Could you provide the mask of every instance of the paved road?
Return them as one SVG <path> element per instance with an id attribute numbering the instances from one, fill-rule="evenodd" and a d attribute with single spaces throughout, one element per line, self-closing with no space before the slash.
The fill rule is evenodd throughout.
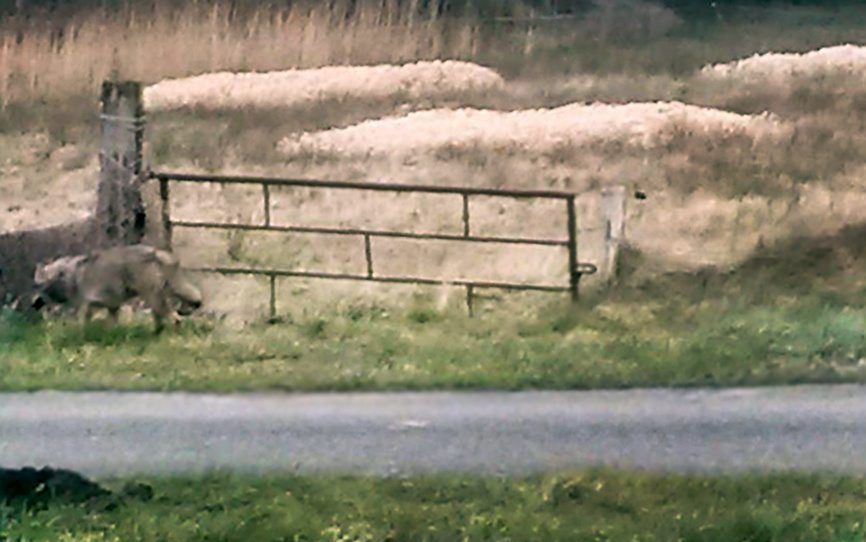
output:
<path id="1" fill-rule="evenodd" d="M 498 393 L 288 394 L 215 395 L 124 393 L 69 393 L 0 394 L 0 466 L 48 465 L 71 468 L 91 474 L 194 472 L 221 466 L 249 470 L 344 471 L 385 474 L 444 471 L 469 471 L 489 473 L 524 473 L 596 465 L 606 465 L 675 471 L 738 471 L 754 469 L 803 469 L 866 473 L 866 386 L 811 386 L 803 387 L 722 390 L 662 390 Z"/>

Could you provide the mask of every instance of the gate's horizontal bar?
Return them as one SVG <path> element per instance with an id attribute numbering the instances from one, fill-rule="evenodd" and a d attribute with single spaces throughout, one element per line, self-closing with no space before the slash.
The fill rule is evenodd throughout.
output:
<path id="1" fill-rule="evenodd" d="M 455 186 L 420 185 L 392 183 L 354 182 L 322 180 L 277 178 L 242 176 L 227 176 L 188 174 L 171 172 L 151 172 L 150 177 L 161 181 L 226 184 L 261 184 L 275 186 L 345 189 L 400 192 L 416 192 L 520 198 L 537 198 L 568 199 L 576 197 L 575 193 L 563 191 L 459 187 Z"/>
<path id="2" fill-rule="evenodd" d="M 475 236 L 467 236 L 452 234 L 442 234 L 403 232 L 378 230 L 293 226 L 275 226 L 217 223 L 181 221 L 172 221 L 171 225 L 175 227 L 233 230 L 260 231 L 271 231 L 316 234 L 343 235 L 368 235 L 372 237 L 381 237 L 473 242 L 486 243 L 517 244 L 566 247 L 569 242 L 552 239 L 520 238 Z"/>
<path id="3" fill-rule="evenodd" d="M 418 277 L 398 277 L 390 276 L 386 277 L 378 276 L 370 277 L 363 275 L 295 271 L 241 268 L 205 267 L 189 268 L 190 271 L 198 272 L 217 273 L 227 275 L 248 275 L 277 276 L 339 280 L 347 280 L 390 283 L 455 286 L 472 286 L 476 288 L 557 292 L 569 291 L 569 287 L 520 284 L 497 282 L 431 279 Z"/>

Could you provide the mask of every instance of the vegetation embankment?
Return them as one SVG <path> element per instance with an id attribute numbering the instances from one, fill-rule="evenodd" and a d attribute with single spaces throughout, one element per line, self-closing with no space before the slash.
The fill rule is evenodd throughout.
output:
<path id="1" fill-rule="evenodd" d="M 863 512 L 866 501 L 866 482 L 857 479 L 814 475 L 769 475 L 724 477 L 668 476 L 601 471 L 517 479 L 452 476 L 374 479 L 343 476 L 254 476 L 215 474 L 202 477 L 156 478 L 136 481 L 139 490 L 111 506 L 98 499 L 80 504 L 51 503 L 41 508 L 0 505 L 0 540 L 71 541 L 306 540 L 346 541 L 401 540 L 538 540 L 735 541 L 858 541 L 866 539 Z M 105 482 L 110 487 L 123 485 L 123 481 Z"/>
<path id="2" fill-rule="evenodd" d="M 0 331 L 0 387 L 9 390 L 48 388 L 71 389 L 239 390 L 260 389 L 314 390 L 503 388 L 508 389 L 661 386 L 715 386 L 866 381 L 866 276 L 863 271 L 862 229 L 850 229 L 837 236 L 818 239 L 801 239 L 769 248 L 737 269 L 726 272 L 713 270 L 641 278 L 640 270 L 652 264 L 627 255 L 624 283 L 613 295 L 574 307 L 556 300 L 510 298 L 477 300 L 477 317 L 470 319 L 457 298 L 441 306 L 431 297 L 418 295 L 405 309 L 357 299 L 314 308 L 306 304 L 281 312 L 278 323 L 261 323 L 238 329 L 205 317 L 186 323 L 179 333 L 153 337 L 149 321 L 143 318 L 113 329 L 96 322 L 85 328 L 67 319 L 32 325 L 7 312 Z"/>

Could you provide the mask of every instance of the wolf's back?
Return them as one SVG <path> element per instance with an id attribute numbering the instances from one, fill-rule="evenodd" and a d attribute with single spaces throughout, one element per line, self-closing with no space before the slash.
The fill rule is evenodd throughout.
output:
<path id="1" fill-rule="evenodd" d="M 172 253 L 162 250 L 154 248 L 154 256 L 159 263 L 166 268 L 170 269 L 179 267 L 179 261 Z"/>
<path id="2" fill-rule="evenodd" d="M 91 265 L 99 269 L 93 274 L 99 277 L 103 286 L 107 286 L 118 280 L 131 281 L 126 287 L 142 295 L 156 287 L 164 289 L 164 293 L 175 296 L 188 307 L 199 308 L 202 303 L 202 293 L 186 276 L 180 266 L 180 262 L 171 252 L 142 244 L 111 248 L 102 252 Z"/>

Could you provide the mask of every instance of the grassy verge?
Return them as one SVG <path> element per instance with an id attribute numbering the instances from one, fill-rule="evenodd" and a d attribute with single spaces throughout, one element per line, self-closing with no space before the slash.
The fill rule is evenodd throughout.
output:
<path id="1" fill-rule="evenodd" d="M 654 301 L 622 298 L 578 308 L 555 304 L 537 307 L 527 314 L 511 313 L 505 303 L 471 320 L 457 307 L 441 310 L 419 303 L 414 308 L 388 310 L 371 304 L 329 309 L 272 325 L 261 323 L 239 330 L 206 320 L 190 321 L 180 331 L 153 338 L 150 322 L 143 320 L 111 329 L 96 322 L 84 328 L 68 319 L 31 325 L 8 315 L 0 331 L 0 389 L 23 390 L 42 388 L 75 389 L 236 390 L 269 389 L 300 390 L 522 388 L 579 388 L 651 386 L 716 386 L 855 381 L 866 381 L 866 308 L 855 299 L 823 293 L 780 297 L 758 303 L 748 302 L 746 294 L 690 300 L 688 292 L 670 292 L 675 298 Z"/>
<path id="2" fill-rule="evenodd" d="M 863 514 L 866 509 L 866 480 L 806 475 L 719 477 L 665 476 L 604 471 L 593 471 L 575 474 L 517 479 L 462 477 L 389 478 L 210 475 L 199 478 L 166 478 L 145 480 L 154 489 L 152 500 L 125 499 L 119 506 L 53 504 L 42 510 L 24 510 L 20 507 L 0 508 L 0 540 L 57 541 L 287 540 L 298 541 L 503 540 L 766 541 L 858 541 L 866 538 Z"/>

